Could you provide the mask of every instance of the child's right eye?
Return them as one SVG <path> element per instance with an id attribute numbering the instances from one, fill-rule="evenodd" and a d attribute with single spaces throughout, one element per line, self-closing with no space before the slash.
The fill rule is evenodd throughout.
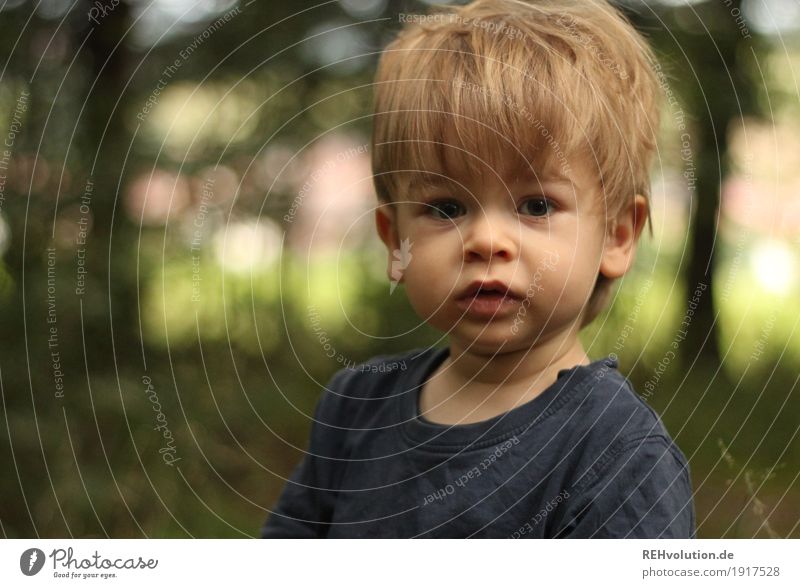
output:
<path id="1" fill-rule="evenodd" d="M 459 202 L 452 200 L 437 200 L 426 204 L 427 213 L 435 218 L 438 218 L 444 220 L 449 220 L 458 216 L 464 212 L 464 207 Z"/>

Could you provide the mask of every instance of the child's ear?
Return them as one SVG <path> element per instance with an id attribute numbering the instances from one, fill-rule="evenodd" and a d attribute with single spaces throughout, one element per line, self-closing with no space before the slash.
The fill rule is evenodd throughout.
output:
<path id="1" fill-rule="evenodd" d="M 399 248 L 399 235 L 397 229 L 396 209 L 390 204 L 382 204 L 376 208 L 376 226 L 379 236 L 390 252 Z"/>
<path id="2" fill-rule="evenodd" d="M 620 215 L 615 222 L 611 222 L 608 227 L 603 254 L 599 271 L 608 278 L 615 279 L 624 275 L 633 265 L 637 242 L 646 221 L 648 210 L 647 200 L 642 195 L 636 195 L 633 202 Z"/>
<path id="3" fill-rule="evenodd" d="M 376 227 L 379 236 L 387 248 L 388 253 L 387 276 L 392 280 L 392 270 L 393 252 L 400 250 L 400 242 L 397 224 L 396 210 L 392 204 L 382 204 L 377 207 L 375 213 Z"/>

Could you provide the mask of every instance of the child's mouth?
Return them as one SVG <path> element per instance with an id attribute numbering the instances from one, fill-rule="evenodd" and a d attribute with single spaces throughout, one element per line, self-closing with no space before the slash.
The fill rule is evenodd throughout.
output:
<path id="1" fill-rule="evenodd" d="M 508 314 L 514 311 L 519 302 L 518 298 L 495 291 L 480 291 L 474 295 L 457 299 L 456 303 L 459 308 L 467 314 L 476 318 L 499 318 Z"/>

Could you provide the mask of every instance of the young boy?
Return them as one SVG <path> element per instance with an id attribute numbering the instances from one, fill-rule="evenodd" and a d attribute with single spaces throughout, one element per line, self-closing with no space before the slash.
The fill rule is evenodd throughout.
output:
<path id="1" fill-rule="evenodd" d="M 336 372 L 316 408 L 307 455 L 295 470 L 262 530 L 262 537 L 694 538 L 695 520 L 688 464 L 653 410 L 639 398 L 617 368 L 616 356 L 590 361 L 577 334 L 609 304 L 612 283 L 630 269 L 645 218 L 649 218 L 649 172 L 659 124 L 658 89 L 649 48 L 622 16 L 603 0 L 477 0 L 471 4 L 422 17 L 404 16 L 405 28 L 382 54 L 375 83 L 373 170 L 381 205 L 375 214 L 378 233 L 388 249 L 388 277 L 402 284 L 418 316 L 448 335 L 449 346 L 374 358 L 358 368 Z"/>

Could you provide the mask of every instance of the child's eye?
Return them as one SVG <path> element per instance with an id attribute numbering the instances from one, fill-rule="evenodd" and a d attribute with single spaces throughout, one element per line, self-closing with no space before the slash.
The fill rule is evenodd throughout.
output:
<path id="1" fill-rule="evenodd" d="M 554 207 L 553 203 L 549 200 L 543 197 L 527 199 L 520 207 L 520 211 L 525 214 L 529 214 L 533 216 L 545 216 L 549 214 Z"/>
<path id="2" fill-rule="evenodd" d="M 447 220 L 454 218 L 464 212 L 464 207 L 459 202 L 452 200 L 439 200 L 428 203 L 426 206 L 428 214 L 436 218 Z"/>

